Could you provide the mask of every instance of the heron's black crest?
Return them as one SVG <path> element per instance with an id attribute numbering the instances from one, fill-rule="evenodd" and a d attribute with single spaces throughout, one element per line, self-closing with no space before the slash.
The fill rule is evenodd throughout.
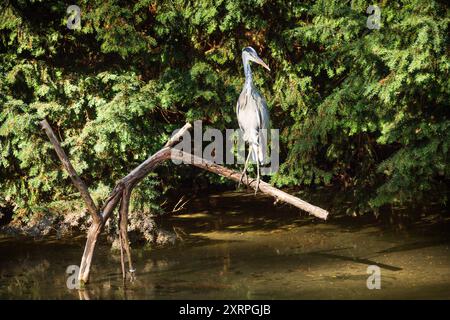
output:
<path id="1" fill-rule="evenodd" d="M 243 49 L 243 52 L 246 52 L 250 54 L 251 55 L 256 55 L 257 57 L 257 54 L 255 50 L 251 47 L 247 47 Z"/>

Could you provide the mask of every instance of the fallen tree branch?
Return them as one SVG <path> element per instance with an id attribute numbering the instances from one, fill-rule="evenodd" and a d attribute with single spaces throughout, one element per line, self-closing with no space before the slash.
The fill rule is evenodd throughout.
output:
<path id="1" fill-rule="evenodd" d="M 129 202 L 133 188 L 162 162 L 169 159 L 181 161 L 185 164 L 189 164 L 238 182 L 241 174 L 238 172 L 182 151 L 172 148 L 192 126 L 188 123 L 164 145 L 165 146 L 134 169 L 126 176 L 117 182 L 109 197 L 105 201 L 100 212 L 93 201 L 86 186 L 74 169 L 47 121 L 43 120 L 41 124 L 55 149 L 59 158 L 68 172 L 75 186 L 79 191 L 89 211 L 93 218 L 93 222 L 88 232 L 86 244 L 80 266 L 79 281 L 86 284 L 89 279 L 91 264 L 96 243 L 99 235 L 102 231 L 105 224 L 119 203 L 119 236 L 121 247 L 121 264 L 124 279 L 126 275 L 125 264 L 125 256 L 128 261 L 129 270 L 132 276 L 134 272 L 131 259 L 131 252 L 127 233 Z M 328 215 L 327 211 L 280 190 L 261 180 L 258 190 L 273 197 L 279 201 L 283 201 L 303 210 L 318 218 L 326 220 Z M 256 179 L 244 179 L 243 184 L 256 189 Z"/>
<path id="2" fill-rule="evenodd" d="M 39 123 L 45 131 L 57 154 L 59 158 L 69 175 L 73 183 L 80 193 L 85 203 L 87 208 L 91 215 L 94 221 L 100 222 L 102 218 L 92 198 L 91 197 L 87 187 L 82 179 L 78 175 L 73 167 L 71 163 L 61 146 L 58 140 L 50 126 L 45 119 Z"/>
<path id="3" fill-rule="evenodd" d="M 260 181 L 259 187 L 259 191 L 275 198 L 280 201 L 285 202 L 305 211 L 318 218 L 326 220 L 328 215 L 328 211 L 316 206 L 278 189 L 265 182 Z M 183 163 L 192 165 L 217 174 L 234 181 L 239 182 L 241 175 L 241 173 L 206 160 L 185 152 L 173 150 L 171 157 L 172 160 L 176 160 L 183 161 Z M 245 179 L 242 183 L 254 189 L 256 189 L 257 184 L 256 179 Z"/>

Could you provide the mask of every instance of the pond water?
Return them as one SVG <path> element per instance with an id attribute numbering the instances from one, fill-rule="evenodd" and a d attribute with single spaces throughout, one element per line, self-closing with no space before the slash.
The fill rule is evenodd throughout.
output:
<path id="1" fill-rule="evenodd" d="M 43 240 L 9 238 L 4 236 L 0 238 L 0 299 L 254 299 L 418 299 L 450 299 L 450 239 L 446 220 L 438 224 L 422 221 L 419 225 L 400 231 L 374 223 L 373 219 L 344 217 L 323 222 L 286 206 L 275 207 L 270 199 L 250 193 L 225 192 L 193 201 L 184 213 L 164 218 L 162 224 L 166 229 L 175 231 L 182 240 L 173 245 L 151 249 L 133 244 L 132 251 L 136 272 L 136 281 L 123 283 L 120 266 L 120 254 L 113 252 L 103 238 L 95 253 L 90 284 L 83 290 L 69 290 L 66 285 L 66 266 L 79 264 L 84 244 L 84 235 L 67 239 L 48 238 Z M 380 269 L 381 289 L 367 289 L 367 267 L 376 264 Z"/>

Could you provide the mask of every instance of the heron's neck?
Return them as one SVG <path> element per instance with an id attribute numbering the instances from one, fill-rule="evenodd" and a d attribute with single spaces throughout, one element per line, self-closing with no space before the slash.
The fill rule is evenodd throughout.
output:
<path id="1" fill-rule="evenodd" d="M 245 78 L 245 87 L 249 89 L 251 88 L 252 82 L 252 74 L 250 66 L 250 64 L 247 58 L 243 57 L 243 61 Z"/>

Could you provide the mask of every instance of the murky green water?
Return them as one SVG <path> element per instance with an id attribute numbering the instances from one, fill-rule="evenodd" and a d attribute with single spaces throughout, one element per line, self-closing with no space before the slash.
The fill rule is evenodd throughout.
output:
<path id="1" fill-rule="evenodd" d="M 163 224 L 167 229 L 174 230 L 183 240 L 174 245 L 150 250 L 132 247 L 137 279 L 132 283 L 122 284 L 119 255 L 111 252 L 105 241 L 98 246 L 94 259 L 91 284 L 83 291 L 67 289 L 66 283 L 67 275 L 65 271 L 68 265 L 79 264 L 84 244 L 84 236 L 67 240 L 49 239 L 40 241 L 0 238 L 0 299 L 106 299 L 332 299 L 427 298 L 450 299 L 450 239 L 444 223 L 437 225 L 423 223 L 406 231 L 398 232 L 375 225 L 365 219 L 344 218 L 322 222 L 285 207 L 274 208 L 270 199 L 262 198 L 255 199 L 252 194 L 225 193 L 194 202 L 186 214 L 164 219 Z M 366 272 L 369 265 L 378 265 L 381 269 L 381 290 L 367 290 L 366 281 L 369 276 Z"/>

